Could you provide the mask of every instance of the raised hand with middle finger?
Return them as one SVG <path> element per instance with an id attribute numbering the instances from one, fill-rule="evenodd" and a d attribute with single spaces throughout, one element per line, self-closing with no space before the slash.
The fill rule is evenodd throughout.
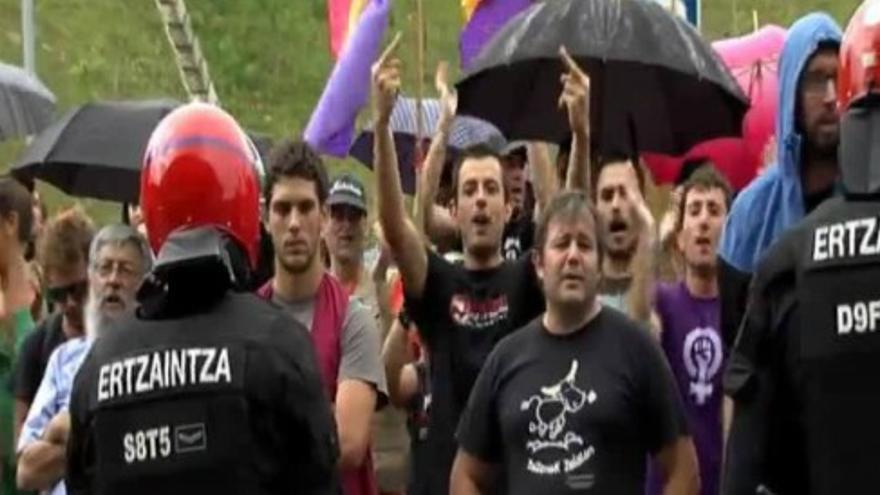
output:
<path id="1" fill-rule="evenodd" d="M 563 87 L 558 103 L 560 108 L 564 106 L 567 110 L 569 123 L 572 132 L 576 134 L 589 134 L 589 110 L 590 88 L 590 77 L 582 70 L 563 45 L 560 49 L 560 56 L 566 71 L 560 77 Z"/>
<path id="2" fill-rule="evenodd" d="M 401 61 L 393 55 L 402 37 L 399 32 L 372 67 L 372 85 L 374 117 L 377 125 L 387 124 L 393 111 L 401 87 L 402 65 Z"/>

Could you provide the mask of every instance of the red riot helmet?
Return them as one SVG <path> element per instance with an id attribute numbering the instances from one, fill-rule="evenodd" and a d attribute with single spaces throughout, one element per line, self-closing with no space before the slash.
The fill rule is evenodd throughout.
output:
<path id="1" fill-rule="evenodd" d="M 258 156 L 248 138 L 233 118 L 219 107 L 202 103 L 191 103 L 178 108 L 165 117 L 153 132 L 146 150 L 141 178 L 140 199 L 151 249 L 157 254 L 168 239 L 175 232 L 207 227 L 216 228 L 233 238 L 246 255 L 252 269 L 256 267 L 260 234 Z"/>
<path id="2" fill-rule="evenodd" d="M 866 0 L 856 11 L 850 21 L 843 38 L 840 50 L 840 65 L 838 73 L 838 85 L 837 89 L 839 109 L 843 112 L 873 92 L 880 95 L 880 0 Z"/>

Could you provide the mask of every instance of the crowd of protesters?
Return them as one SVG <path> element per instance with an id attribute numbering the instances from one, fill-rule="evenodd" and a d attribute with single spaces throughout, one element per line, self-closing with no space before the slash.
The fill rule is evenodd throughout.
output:
<path id="1" fill-rule="evenodd" d="M 270 267 L 254 289 L 255 294 L 307 330 L 334 425 L 332 461 L 344 494 L 610 493 L 691 494 L 774 493 L 771 487 L 808 487 L 756 473 L 753 459 L 772 457 L 749 453 L 750 436 L 729 436 L 731 424 L 748 424 L 738 408 L 747 404 L 764 356 L 736 338 L 754 286 L 768 280 L 757 275 L 764 253 L 799 221 L 840 193 L 838 155 L 841 130 L 837 83 L 842 33 L 831 17 L 813 12 L 792 24 L 779 61 L 779 105 L 771 163 L 751 184 L 736 192 L 708 158 L 689 161 L 660 211 L 648 207 L 651 177 L 638 153 L 595 153 L 590 142 L 590 76 L 562 49 L 563 83 L 560 104 L 568 116 L 571 138 L 558 147 L 538 142 L 513 143 L 500 150 L 484 143 L 447 157 L 447 143 L 458 103 L 441 67 L 437 78 L 442 114 L 420 172 L 415 216 L 404 198 L 390 117 L 401 88 L 403 69 L 391 46 L 374 66 L 372 81 L 375 151 L 372 189 L 351 173 L 330 178 L 322 157 L 301 140 L 277 143 L 264 165 L 261 266 Z M 1 493 L 52 493 L 83 492 L 84 462 L 72 457 L 95 446 L 69 447 L 75 379 L 95 340 L 123 330 L 117 323 L 137 312 L 158 253 L 138 210 L 126 216 L 129 222 L 97 227 L 78 206 L 48 216 L 38 194 L 10 178 L 0 178 L 0 379 Z M 862 480 L 860 493 L 871 493 L 876 481 Z M 786 476 L 807 476 L 796 469 L 793 461 Z"/>

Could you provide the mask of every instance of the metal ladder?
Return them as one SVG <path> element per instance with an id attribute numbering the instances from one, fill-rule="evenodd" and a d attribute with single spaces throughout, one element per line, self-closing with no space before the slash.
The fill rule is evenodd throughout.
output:
<path id="1" fill-rule="evenodd" d="M 207 61 L 202 52 L 198 39 L 193 30 L 184 0 L 155 0 L 158 9 L 162 18 L 167 36 L 173 50 L 182 81 L 191 99 L 218 105 L 219 101 L 214 85 L 209 73 Z"/>

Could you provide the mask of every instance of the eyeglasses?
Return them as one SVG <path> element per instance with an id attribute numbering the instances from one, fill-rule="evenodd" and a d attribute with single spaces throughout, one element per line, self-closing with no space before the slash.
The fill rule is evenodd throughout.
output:
<path id="1" fill-rule="evenodd" d="M 824 96 L 827 94 L 829 86 L 836 84 L 837 77 L 836 74 L 832 74 L 821 72 L 808 72 L 803 75 L 801 83 L 804 92 L 813 96 Z"/>
<path id="2" fill-rule="evenodd" d="M 111 276 L 115 269 L 121 278 L 132 279 L 136 277 L 139 274 L 132 264 L 122 261 L 108 260 L 98 263 L 94 266 L 95 271 L 101 278 L 107 278 Z"/>
<path id="3" fill-rule="evenodd" d="M 66 302 L 69 298 L 73 298 L 74 302 L 82 302 L 85 298 L 88 292 L 89 285 L 87 279 L 64 286 L 47 288 L 46 293 L 47 301 L 51 304 L 58 304 Z"/>
<path id="4" fill-rule="evenodd" d="M 330 215 L 333 220 L 338 221 L 347 221 L 353 223 L 357 222 L 366 217 L 366 214 L 362 210 L 348 206 L 334 206 L 330 208 Z"/>

